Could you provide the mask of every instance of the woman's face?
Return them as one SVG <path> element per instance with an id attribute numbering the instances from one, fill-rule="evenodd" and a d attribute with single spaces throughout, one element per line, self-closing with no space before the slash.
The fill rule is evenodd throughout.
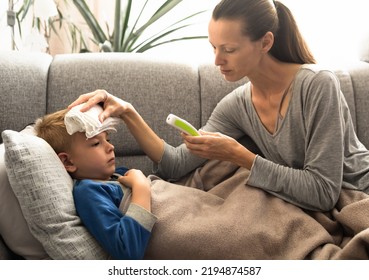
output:
<path id="1" fill-rule="evenodd" d="M 249 37 L 242 34 L 243 23 L 239 20 L 218 19 L 218 20 L 211 19 L 208 30 L 209 34 L 209 41 L 213 47 L 215 56 L 215 64 L 219 67 L 221 72 L 227 81 L 237 81 L 246 76 L 250 76 L 257 67 L 262 56 L 261 47 L 261 40 L 259 40 L 252 42 Z"/>

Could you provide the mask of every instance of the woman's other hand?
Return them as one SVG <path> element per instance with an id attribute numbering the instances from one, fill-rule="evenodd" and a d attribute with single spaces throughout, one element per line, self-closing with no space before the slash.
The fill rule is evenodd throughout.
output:
<path id="1" fill-rule="evenodd" d="M 190 151 L 192 153 L 200 157 L 219 160 L 232 162 L 240 166 L 250 169 L 254 160 L 256 155 L 251 152 L 238 142 L 234 139 L 230 137 L 220 133 L 207 132 L 200 130 L 201 136 L 190 136 L 184 133 L 182 135 L 185 144 Z"/>

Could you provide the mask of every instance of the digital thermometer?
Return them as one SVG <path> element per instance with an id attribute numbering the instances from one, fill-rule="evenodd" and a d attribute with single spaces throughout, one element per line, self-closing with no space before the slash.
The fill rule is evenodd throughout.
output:
<path id="1" fill-rule="evenodd" d="M 194 136 L 199 136 L 200 134 L 195 127 L 188 122 L 173 114 L 169 114 L 166 120 L 167 123 L 177 129 L 189 135 Z"/>

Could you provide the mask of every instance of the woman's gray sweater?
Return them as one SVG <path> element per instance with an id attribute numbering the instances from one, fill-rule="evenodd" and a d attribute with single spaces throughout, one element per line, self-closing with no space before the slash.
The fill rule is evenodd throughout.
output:
<path id="1" fill-rule="evenodd" d="M 340 89 L 339 81 L 332 71 L 320 69 L 315 65 L 303 65 L 297 74 L 292 85 L 292 94 L 285 117 L 281 121 L 277 130 L 272 134 L 265 128 L 260 120 L 251 100 L 251 84 L 248 83 L 236 89 L 221 100 L 214 110 L 209 120 L 203 128 L 204 131 L 217 132 L 239 139 L 246 134 L 256 143 L 263 155 L 255 158 L 247 183 L 248 185 L 260 188 L 296 205 L 306 209 L 324 211 L 332 209 L 337 201 L 342 187 L 369 192 L 369 152 L 358 139 L 355 132 L 348 106 Z M 183 144 L 176 148 L 165 144 L 165 149 L 161 162 L 156 167 L 158 174 L 166 178 L 179 178 L 207 161 L 192 155 Z"/>

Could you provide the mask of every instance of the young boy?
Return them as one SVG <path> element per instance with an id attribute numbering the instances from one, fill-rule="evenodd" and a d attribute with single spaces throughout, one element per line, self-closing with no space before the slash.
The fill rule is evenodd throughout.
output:
<path id="1" fill-rule="evenodd" d="M 156 217 L 151 213 L 151 202 L 150 183 L 140 170 L 121 168 L 116 169 L 115 162 L 114 146 L 110 143 L 108 129 L 88 139 L 85 132 L 76 132 L 71 135 L 66 131 L 65 118 L 68 108 L 45 116 L 37 120 L 35 127 L 36 134 L 47 141 L 56 152 L 68 172 L 75 181 L 73 192 L 74 199 L 77 212 L 85 226 L 107 252 L 115 259 L 142 259 L 144 255 Z"/>

